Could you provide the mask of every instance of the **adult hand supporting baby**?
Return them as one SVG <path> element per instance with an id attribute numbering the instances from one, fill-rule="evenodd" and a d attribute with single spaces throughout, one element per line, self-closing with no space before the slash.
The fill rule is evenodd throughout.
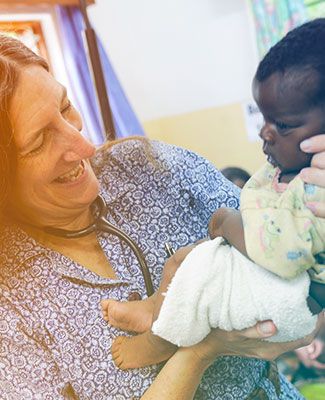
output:
<path id="1" fill-rule="evenodd" d="M 325 134 L 315 136 L 304 141 L 300 144 L 301 150 L 307 153 L 315 153 L 312 159 L 311 163 L 311 167 L 301 170 L 300 175 L 303 180 L 307 183 L 314 184 L 325 188 Z M 315 215 L 325 218 L 325 204 L 321 203 L 310 203 L 307 205 Z"/>
<path id="2" fill-rule="evenodd" d="M 255 326 L 241 331 L 234 331 L 228 332 L 217 329 L 214 330 L 200 343 L 190 348 L 196 354 L 199 359 L 207 361 L 207 363 L 212 362 L 217 355 L 233 355 L 244 356 L 252 358 L 259 358 L 271 361 L 275 359 L 279 356 L 284 353 L 310 344 L 324 323 L 324 313 L 320 313 L 318 317 L 316 328 L 310 335 L 296 341 L 281 343 L 275 343 L 262 340 L 273 336 L 276 332 L 276 328 L 272 321 L 265 321 L 257 323 Z"/>
<path id="3" fill-rule="evenodd" d="M 253 327 L 240 331 L 236 331 L 228 332 L 217 329 L 213 330 L 203 341 L 193 346 L 181 348 L 171 357 L 160 372 L 158 376 L 140 400 L 186 400 L 193 399 L 194 394 L 204 372 L 213 362 L 218 356 L 227 355 L 236 355 L 273 360 L 283 353 L 308 344 L 312 341 L 324 321 L 324 316 L 322 312 L 318 318 L 317 328 L 307 337 L 297 341 L 285 343 L 274 343 L 266 342 L 260 339 L 269 337 L 276 333 L 276 329 L 274 325 L 271 321 L 264 321 L 257 324 Z"/>
<path id="4" fill-rule="evenodd" d="M 321 355 L 323 354 L 325 345 L 323 340 L 317 338 L 313 340 L 313 341 L 310 345 L 297 349 L 295 352 L 299 360 L 303 363 L 305 367 L 310 368 L 318 369 L 321 370 L 325 370 L 325 364 L 318 361 L 317 358 Z"/>

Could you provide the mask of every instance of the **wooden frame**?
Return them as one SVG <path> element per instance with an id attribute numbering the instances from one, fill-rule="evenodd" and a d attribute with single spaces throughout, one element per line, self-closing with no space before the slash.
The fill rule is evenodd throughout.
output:
<path id="1" fill-rule="evenodd" d="M 0 6 L 3 5 L 10 7 L 17 5 L 24 6 L 29 6 L 50 5 L 75 5 L 75 6 L 79 5 L 79 1 L 77 0 L 0 0 Z M 95 0 L 87 0 L 87 5 L 95 4 Z"/>
<path id="2" fill-rule="evenodd" d="M 6 32 L 16 34 L 18 38 L 24 41 L 20 36 L 22 36 L 29 31 L 33 35 L 37 36 L 37 42 L 35 43 L 37 50 L 36 52 L 50 63 L 49 57 L 40 21 L 30 21 L 26 20 L 22 21 L 2 21 L 0 17 L 0 32 Z"/>

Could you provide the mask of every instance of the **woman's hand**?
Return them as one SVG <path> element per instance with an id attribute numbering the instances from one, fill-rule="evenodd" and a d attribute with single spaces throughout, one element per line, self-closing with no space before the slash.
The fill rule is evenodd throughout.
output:
<path id="1" fill-rule="evenodd" d="M 325 188 L 325 134 L 315 136 L 304 141 L 300 144 L 301 150 L 307 153 L 315 153 L 312 159 L 311 163 L 311 167 L 301 170 L 300 175 L 303 180 L 307 183 L 315 184 L 316 185 Z M 325 218 L 325 203 L 318 203 L 308 203 L 307 205 L 312 211 L 315 215 L 321 217 Z"/>
<path id="2" fill-rule="evenodd" d="M 299 348 L 295 351 L 297 356 L 302 363 L 308 368 L 312 368 L 325 370 L 325 324 L 323 324 L 316 338 L 307 346 Z"/>
<path id="3" fill-rule="evenodd" d="M 317 358 L 318 357 L 324 352 L 325 348 L 324 342 L 317 338 L 315 339 L 314 339 L 310 345 L 297 349 L 295 352 L 299 360 L 308 368 L 313 368 L 325 370 L 325 364 L 318 361 Z"/>
<path id="4" fill-rule="evenodd" d="M 207 364 L 211 364 L 216 357 L 222 355 L 235 355 L 255 358 L 259 358 L 271 361 L 275 359 L 284 353 L 310 344 L 315 337 L 320 328 L 324 322 L 324 313 L 321 313 L 318 317 L 317 325 L 314 331 L 309 335 L 302 339 L 296 341 L 283 343 L 273 343 L 262 340 L 273 336 L 276 332 L 276 328 L 272 321 L 264 321 L 257 324 L 253 327 L 240 331 L 234 331 L 228 332 L 217 329 L 213 330 L 202 342 L 189 348 L 198 359 Z"/>
<path id="5" fill-rule="evenodd" d="M 317 327 L 313 333 L 304 339 L 288 343 L 271 343 L 260 340 L 271 336 L 276 333 L 276 329 L 272 321 L 265 321 L 257 324 L 253 327 L 242 331 L 237 331 L 227 332 L 217 329 L 213 330 L 201 343 L 187 348 L 180 348 L 167 362 L 153 383 L 140 400 L 186 400 L 193 399 L 196 390 L 201 380 L 203 373 L 218 356 L 227 355 L 239 355 L 249 357 L 262 358 L 268 360 L 273 360 L 281 354 L 299 347 L 306 346 L 312 341 L 323 322 L 324 317 L 322 312 L 318 319 Z"/>

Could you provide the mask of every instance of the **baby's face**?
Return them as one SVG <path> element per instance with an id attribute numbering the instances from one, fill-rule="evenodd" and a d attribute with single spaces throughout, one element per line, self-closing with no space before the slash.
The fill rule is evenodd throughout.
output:
<path id="1" fill-rule="evenodd" d="M 308 101 L 314 90 L 313 88 L 318 82 L 316 74 L 306 74 L 306 79 L 301 79 L 297 72 L 291 74 L 288 72 L 284 74 L 280 73 L 274 73 L 263 82 L 253 81 L 253 95 L 263 115 L 265 123 L 259 134 L 263 141 L 263 150 L 267 157 L 267 159 L 274 167 L 279 167 L 282 172 L 289 173 L 297 173 L 303 168 L 310 164 L 311 156 L 301 151 L 299 146 L 302 141 L 307 138 L 325 132 L 325 113 L 324 108 L 317 106 L 311 106 Z"/>

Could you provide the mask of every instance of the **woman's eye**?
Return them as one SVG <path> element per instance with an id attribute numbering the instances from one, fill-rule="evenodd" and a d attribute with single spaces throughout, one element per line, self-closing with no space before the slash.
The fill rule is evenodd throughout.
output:
<path id="1" fill-rule="evenodd" d="M 42 141 L 40 145 L 39 145 L 35 148 L 29 151 L 27 155 L 35 155 L 42 151 L 42 150 L 45 145 L 45 135 L 42 136 Z"/>
<path id="2" fill-rule="evenodd" d="M 42 134 L 41 142 L 38 146 L 31 150 L 25 155 L 28 156 L 32 156 L 37 154 L 41 152 L 45 146 L 46 144 L 47 135 L 45 134 L 48 132 L 44 132 L 43 136 Z M 72 105 L 70 101 L 68 101 L 63 107 L 60 111 L 61 114 L 64 115 L 68 114 L 72 107 Z"/>

